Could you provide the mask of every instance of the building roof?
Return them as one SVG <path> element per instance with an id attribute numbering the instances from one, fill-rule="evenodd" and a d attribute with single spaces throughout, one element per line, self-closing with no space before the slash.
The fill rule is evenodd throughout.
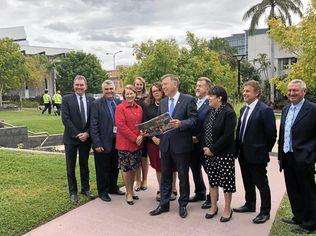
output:
<path id="1" fill-rule="evenodd" d="M 27 55 L 31 55 L 38 54 L 42 53 L 48 56 L 55 56 L 66 53 L 72 51 L 73 51 L 73 49 L 61 48 L 50 47 L 34 46 L 24 45 L 20 45 L 21 51 L 25 51 L 26 56 Z"/>
<path id="2" fill-rule="evenodd" d="M 1 38 L 5 38 L 7 37 L 13 39 L 15 41 L 21 41 L 26 40 L 27 37 L 26 34 L 25 30 L 23 26 L 17 26 L 19 27 L 2 28 L 0 28 L 0 40 Z"/>

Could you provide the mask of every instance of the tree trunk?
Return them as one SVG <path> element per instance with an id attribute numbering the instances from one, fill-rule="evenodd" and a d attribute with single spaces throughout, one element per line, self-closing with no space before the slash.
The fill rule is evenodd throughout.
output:
<path id="1" fill-rule="evenodd" d="M 272 37 L 271 40 L 270 54 L 271 66 L 271 70 L 270 87 L 270 101 L 272 106 L 273 106 L 275 101 L 274 92 L 274 85 L 271 80 L 274 78 L 275 74 L 275 49 L 274 51 L 275 45 L 275 41 Z"/>
<path id="2" fill-rule="evenodd" d="M 0 107 L 4 106 L 3 105 L 2 99 L 3 85 L 0 85 Z"/>

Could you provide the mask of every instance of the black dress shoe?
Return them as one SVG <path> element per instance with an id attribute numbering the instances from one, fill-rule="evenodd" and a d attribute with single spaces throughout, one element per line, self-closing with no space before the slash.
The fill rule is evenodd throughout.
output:
<path id="1" fill-rule="evenodd" d="M 282 218 L 281 221 L 288 224 L 294 225 L 298 225 L 301 223 L 299 222 L 293 217 L 294 218 L 289 219 L 291 218 Z"/>
<path id="2" fill-rule="evenodd" d="M 296 228 L 295 228 L 291 230 L 292 233 L 297 234 L 312 234 L 316 233 L 315 229 L 314 231 L 310 230 L 300 227 Z"/>
<path id="3" fill-rule="evenodd" d="M 257 224 L 261 224 L 266 222 L 266 221 L 270 219 L 270 215 L 268 214 L 264 214 L 260 213 L 253 219 L 253 223 Z"/>
<path id="4" fill-rule="evenodd" d="M 232 209 L 230 215 L 228 218 L 222 216 L 220 219 L 220 222 L 224 223 L 230 221 L 231 217 L 232 218 L 233 213 Z"/>
<path id="5" fill-rule="evenodd" d="M 179 216 L 182 218 L 186 218 L 188 214 L 187 209 L 186 207 L 179 207 Z"/>
<path id="6" fill-rule="evenodd" d="M 118 195 L 125 195 L 125 192 L 122 191 L 118 189 L 112 192 L 108 192 L 111 194 Z"/>
<path id="7" fill-rule="evenodd" d="M 149 212 L 150 215 L 153 216 L 159 215 L 161 214 L 169 211 L 169 207 L 163 207 L 159 205 L 156 209 Z"/>
<path id="8" fill-rule="evenodd" d="M 100 199 L 106 202 L 110 202 L 111 200 L 110 195 L 109 197 L 108 193 L 104 193 L 100 195 Z"/>
<path id="9" fill-rule="evenodd" d="M 197 194 L 192 197 L 190 197 L 189 202 L 190 202 L 205 201 L 206 199 L 205 193 L 204 195 L 199 195 Z"/>
<path id="10" fill-rule="evenodd" d="M 204 201 L 201 207 L 203 209 L 207 209 L 211 208 L 211 201 L 207 199 L 207 200 Z"/>
<path id="11" fill-rule="evenodd" d="M 77 194 L 71 194 L 70 199 L 72 203 L 78 203 L 78 198 Z"/>
<path id="12" fill-rule="evenodd" d="M 95 194 L 94 196 L 90 191 L 81 191 L 81 194 L 85 195 L 87 197 L 92 200 L 96 198 Z"/>
<path id="13" fill-rule="evenodd" d="M 132 198 L 135 200 L 139 200 L 139 197 L 136 195 L 135 194 Z"/>
<path id="14" fill-rule="evenodd" d="M 218 207 L 215 212 L 213 214 L 211 213 L 206 213 L 205 216 L 206 219 L 210 219 L 217 215 L 218 213 Z"/>
<path id="15" fill-rule="evenodd" d="M 255 212 L 255 208 L 250 208 L 245 205 L 242 206 L 238 208 L 233 208 L 233 211 L 239 213 L 251 212 Z"/>

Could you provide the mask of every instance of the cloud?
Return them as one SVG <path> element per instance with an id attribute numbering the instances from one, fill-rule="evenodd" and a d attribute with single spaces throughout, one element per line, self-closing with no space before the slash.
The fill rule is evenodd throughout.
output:
<path id="1" fill-rule="evenodd" d="M 47 27 L 47 28 L 58 31 L 65 32 L 74 32 L 75 30 L 68 25 L 62 22 L 57 22 L 55 23 L 51 23 L 45 26 Z"/>
<path id="2" fill-rule="evenodd" d="M 96 32 L 87 32 L 81 34 L 81 38 L 85 40 L 98 41 L 118 42 L 128 42 L 132 40 L 133 38 L 128 36 L 111 34 L 107 33 L 100 32 L 102 33 Z"/>

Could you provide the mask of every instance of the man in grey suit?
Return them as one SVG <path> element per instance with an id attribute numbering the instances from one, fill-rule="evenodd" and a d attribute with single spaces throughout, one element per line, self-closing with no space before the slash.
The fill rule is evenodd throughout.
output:
<path id="1" fill-rule="evenodd" d="M 69 95 L 64 96 L 62 106 L 62 121 L 64 125 L 64 131 L 63 140 L 65 147 L 67 175 L 70 197 L 71 201 L 74 203 L 78 202 L 77 190 L 77 182 L 75 174 L 76 161 L 77 157 L 77 152 L 79 152 L 79 159 L 81 183 L 81 193 L 91 199 L 95 199 L 95 196 L 91 194 L 89 183 L 89 174 L 88 161 L 91 143 L 89 132 L 89 124 L 91 105 L 94 99 L 92 97 L 86 96 L 87 84 L 86 78 L 81 75 L 77 75 L 74 79 L 73 83 L 74 93 Z"/>
<path id="2" fill-rule="evenodd" d="M 172 74 L 167 74 L 161 77 L 162 83 L 162 88 L 166 96 L 161 102 L 158 111 L 158 115 L 168 112 L 173 119 L 169 122 L 175 129 L 165 133 L 160 136 L 160 142 L 159 146 L 161 153 L 161 198 L 159 206 L 149 214 L 153 216 L 169 211 L 170 198 L 172 189 L 172 165 L 175 163 L 178 173 L 180 189 L 179 206 L 179 213 L 180 217 L 185 218 L 187 215 L 187 211 L 186 207 L 188 203 L 190 190 L 189 185 L 189 173 L 190 156 L 193 149 L 192 132 L 197 120 L 197 110 L 195 100 L 192 96 L 181 93 L 178 91 L 179 85 L 179 81 L 178 77 Z"/>

